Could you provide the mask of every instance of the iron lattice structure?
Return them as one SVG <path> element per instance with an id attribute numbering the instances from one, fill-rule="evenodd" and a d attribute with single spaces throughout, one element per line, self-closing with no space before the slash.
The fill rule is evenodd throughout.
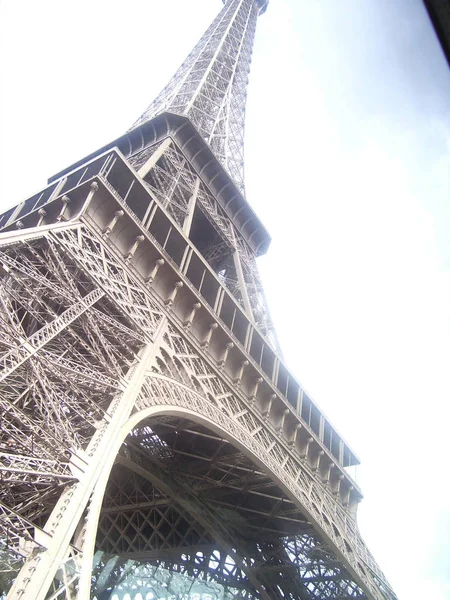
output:
<path id="1" fill-rule="evenodd" d="M 284 365 L 276 348 L 255 260 L 268 249 L 269 235 L 243 196 L 242 147 L 246 83 L 257 16 L 267 7 L 263 0 L 230 0 L 168 86 L 129 132 L 51 179 L 46 189 L 0 215 L 0 320 L 0 395 L 2 426 L 0 436 L 0 589 L 10 600 L 160 598 L 395 600 L 395 596 L 363 541 L 356 525 L 356 509 L 362 493 L 345 468 L 358 462 L 353 452 Z"/>
<path id="2" fill-rule="evenodd" d="M 244 125 L 248 78 L 258 14 L 266 9 L 268 0 L 257 0 L 231 1 L 226 2 L 224 7 L 168 84 L 133 126 L 138 125 L 162 112 L 167 111 L 188 116 L 191 121 L 227 170 L 241 191 L 244 192 Z"/>

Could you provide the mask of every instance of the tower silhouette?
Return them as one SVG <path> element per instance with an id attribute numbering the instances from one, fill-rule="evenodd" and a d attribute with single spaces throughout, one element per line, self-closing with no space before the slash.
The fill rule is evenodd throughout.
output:
<path id="1" fill-rule="evenodd" d="M 345 468 L 358 463 L 354 453 L 284 365 L 271 324 L 255 260 L 269 248 L 270 236 L 244 197 L 243 143 L 246 90 L 256 23 L 268 4 L 263 0 L 229 0 L 161 94 L 123 136 L 52 177 L 44 190 L 0 215 L 0 312 L 3 334 L 0 340 L 1 463 L 0 524 L 1 586 L 9 599 L 80 598 L 173 598 L 350 599 L 395 600 L 395 595 L 359 535 L 355 514 L 362 493 Z"/>

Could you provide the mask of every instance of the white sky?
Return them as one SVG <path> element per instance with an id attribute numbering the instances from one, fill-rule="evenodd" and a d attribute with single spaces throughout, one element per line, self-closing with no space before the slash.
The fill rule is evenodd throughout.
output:
<path id="1" fill-rule="evenodd" d="M 266 14 L 260 18 L 249 89 L 246 148 L 247 197 L 272 233 L 273 245 L 260 264 L 272 313 L 288 364 L 361 458 L 358 480 L 366 496 L 360 507 L 359 524 L 365 538 L 401 600 L 450 599 L 450 498 L 448 481 L 450 398 L 450 193 L 450 73 L 420 0 L 272 0 Z M 1 209 L 10 206 L 45 186 L 46 178 L 123 133 L 160 90 L 221 7 L 219 0 L 108 0 L 0 0 L 0 120 Z"/>

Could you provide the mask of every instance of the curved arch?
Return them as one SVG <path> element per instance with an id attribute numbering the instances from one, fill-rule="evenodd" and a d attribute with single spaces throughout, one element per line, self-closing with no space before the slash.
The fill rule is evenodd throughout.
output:
<path id="1" fill-rule="evenodd" d="M 91 568 L 92 561 L 86 559 L 93 556 L 97 526 L 100 516 L 102 501 L 113 465 L 121 446 L 128 435 L 139 423 L 160 415 L 183 417 L 202 425 L 227 440 L 246 455 L 248 459 L 264 471 L 270 478 L 302 511 L 314 525 L 319 535 L 327 540 L 344 563 L 351 575 L 362 589 L 369 593 L 369 597 L 382 598 L 380 591 L 364 572 L 364 567 L 340 532 L 332 515 L 328 514 L 322 502 L 322 496 L 312 480 L 310 486 L 305 489 L 301 476 L 293 477 L 284 456 L 278 454 L 276 461 L 261 443 L 240 423 L 229 415 L 215 402 L 189 387 L 160 373 L 148 372 L 135 404 L 136 412 L 129 417 L 122 427 L 109 456 L 105 458 L 102 474 L 97 482 L 91 501 L 88 522 L 86 528 L 88 532 L 83 548 L 85 568 L 80 577 L 80 590 L 84 588 L 89 595 Z"/>
<path id="2" fill-rule="evenodd" d="M 114 448 L 104 462 L 102 473 L 96 484 L 90 503 L 88 521 L 85 528 L 89 531 L 83 544 L 83 566 L 79 581 L 79 589 L 80 597 L 89 597 L 91 581 L 91 568 L 98 522 L 100 517 L 102 503 L 112 468 L 121 446 L 127 437 L 138 424 L 160 415 L 169 416 L 180 416 L 205 426 L 210 430 L 229 440 L 233 445 L 245 451 L 245 447 L 240 444 L 238 438 L 228 434 L 225 428 L 219 426 L 206 416 L 195 410 L 175 404 L 156 403 L 133 413 L 122 427 L 114 443 Z M 186 386 L 163 375 L 150 372 L 147 377 L 159 379 L 183 389 L 189 393 L 195 395 L 204 402 L 204 397 Z M 258 584 L 254 576 L 248 573 L 249 578 L 260 592 L 262 600 L 270 600 L 269 596 Z M 240 566 L 245 571 L 245 565 L 241 562 Z M 238 559 L 236 553 L 234 558 Z M 159 478 L 155 477 L 155 482 Z"/>

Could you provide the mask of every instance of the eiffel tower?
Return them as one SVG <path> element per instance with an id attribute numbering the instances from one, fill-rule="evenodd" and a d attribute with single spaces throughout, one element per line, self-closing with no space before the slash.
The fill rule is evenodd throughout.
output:
<path id="1" fill-rule="evenodd" d="M 396 600 L 394 593 L 362 540 L 355 517 L 362 493 L 345 468 L 358 463 L 355 454 L 284 365 L 271 323 L 255 259 L 268 250 L 270 235 L 245 199 L 243 144 L 247 81 L 257 20 L 267 7 L 267 0 L 226 0 L 219 14 L 160 95 L 124 135 L 51 178 L 47 188 L 0 215 L 1 420 L 0 447 L 0 594 L 11 600 L 76 599 L 119 600 L 240 598 L 274 600 L 352 599 Z"/>

